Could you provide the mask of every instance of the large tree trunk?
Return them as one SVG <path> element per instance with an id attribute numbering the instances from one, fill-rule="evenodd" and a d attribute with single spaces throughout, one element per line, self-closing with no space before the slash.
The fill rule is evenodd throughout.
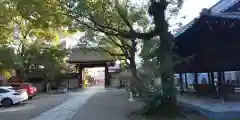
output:
<path id="1" fill-rule="evenodd" d="M 131 40 L 132 44 L 131 46 L 132 46 L 130 50 L 130 54 L 129 59 L 130 63 L 129 65 L 131 70 L 132 76 L 131 81 L 130 79 L 130 84 L 131 88 L 132 88 L 136 89 L 139 94 L 142 95 L 143 92 L 145 88 L 144 84 L 140 78 L 139 79 L 139 75 L 137 71 L 135 59 L 136 49 L 137 44 L 136 40 Z"/>
<path id="2" fill-rule="evenodd" d="M 153 16 L 155 25 L 155 29 L 158 34 L 160 37 L 159 41 L 160 43 L 159 51 L 161 55 L 160 56 L 161 66 L 163 66 L 165 67 L 160 69 L 162 69 L 162 88 L 164 96 L 164 101 L 163 105 L 167 107 L 164 107 L 164 114 L 168 116 L 167 114 L 172 115 L 176 115 L 177 111 L 176 102 L 176 98 L 174 80 L 173 62 L 172 53 L 172 40 L 174 39 L 171 33 L 168 32 L 168 24 L 166 20 L 165 19 L 165 11 L 167 7 L 167 3 L 166 0 L 162 0 L 158 2 L 153 0 L 151 6 L 149 10 L 149 13 Z"/>
<path id="3" fill-rule="evenodd" d="M 165 96 L 171 97 L 175 96 L 175 89 L 174 80 L 174 76 L 173 72 L 172 65 L 173 64 L 171 58 L 172 58 L 170 54 L 165 56 L 165 62 L 164 60 L 163 64 L 166 64 L 166 68 L 163 71 L 162 76 L 163 92 Z"/>
<path id="4" fill-rule="evenodd" d="M 130 68 L 132 72 L 132 76 L 138 81 L 140 82 L 139 78 L 138 77 L 136 66 L 135 58 L 136 50 L 136 46 L 137 44 L 135 40 L 131 40 L 132 46 L 130 50 L 130 60 L 129 58 L 130 62 Z"/>
<path id="5" fill-rule="evenodd" d="M 177 103 L 175 91 L 174 76 L 174 72 L 172 68 L 173 64 L 172 59 L 172 57 L 170 53 L 169 53 L 165 55 L 165 61 L 162 63 L 167 65 L 167 66 L 166 70 L 165 68 L 162 74 L 162 85 L 163 89 L 162 87 L 164 98 L 164 100 L 163 105 L 164 103 L 166 107 L 164 108 L 165 113 L 164 114 L 168 116 L 174 116 L 178 114 Z"/>

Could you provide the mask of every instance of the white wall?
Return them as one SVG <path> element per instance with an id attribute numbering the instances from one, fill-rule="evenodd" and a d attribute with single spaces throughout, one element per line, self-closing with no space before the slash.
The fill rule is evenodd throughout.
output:
<path id="1" fill-rule="evenodd" d="M 88 69 L 88 73 L 93 77 L 94 77 L 95 80 L 99 80 L 103 82 L 105 81 L 105 68 L 103 67 L 98 67 L 94 68 L 86 68 Z"/>

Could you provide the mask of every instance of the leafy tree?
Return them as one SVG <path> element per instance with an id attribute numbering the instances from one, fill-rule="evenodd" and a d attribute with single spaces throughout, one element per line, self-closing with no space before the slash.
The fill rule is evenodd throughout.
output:
<path id="1" fill-rule="evenodd" d="M 58 75 L 64 71 L 66 67 L 66 63 L 67 51 L 60 48 L 62 47 L 59 46 L 49 46 L 45 48 L 37 59 L 38 59 L 38 67 L 43 66 L 43 71 L 46 78 L 44 79 L 49 80 L 55 80 Z M 58 81 L 59 84 L 62 81 Z M 40 60 L 42 61 L 39 61 Z"/>
<path id="2" fill-rule="evenodd" d="M 16 42 L 13 43 L 14 45 L 17 49 L 16 53 L 19 59 L 18 59 L 22 66 L 22 70 L 21 68 L 22 73 L 21 74 L 24 79 L 27 79 L 27 76 L 29 72 L 30 67 L 34 59 L 31 59 L 35 57 L 36 57 L 44 46 L 44 44 L 48 43 L 53 45 L 56 44 L 59 39 L 57 31 L 54 30 L 50 28 L 46 29 L 42 29 L 34 27 L 31 22 L 30 22 L 27 20 L 21 19 L 17 21 L 15 19 L 17 25 L 16 25 L 18 29 Z"/>
<path id="3" fill-rule="evenodd" d="M 131 40 L 141 39 L 145 40 L 149 40 L 153 37 L 157 39 L 160 44 L 156 50 L 159 55 L 161 72 L 162 83 L 164 98 L 168 100 L 169 108 L 175 108 L 176 104 L 175 89 L 174 83 L 173 60 L 173 42 L 174 37 L 168 30 L 169 26 L 167 20 L 168 18 L 165 13 L 171 13 L 176 14 L 181 7 L 184 0 L 149 0 L 149 4 L 146 6 L 133 5 L 130 1 L 126 0 L 121 2 L 116 1 L 104 0 L 91 1 L 77 0 L 71 0 L 67 1 L 65 7 L 67 7 L 70 12 L 66 15 L 70 17 L 74 20 L 76 27 L 89 29 L 100 32 L 104 34 L 109 36 L 120 37 Z M 136 29 L 136 25 L 145 25 L 149 29 L 140 30 Z M 148 17 L 152 17 L 152 22 L 143 23 L 142 19 L 143 20 L 148 18 Z M 145 12 L 148 11 L 148 14 Z M 147 18 L 146 15 L 149 15 Z"/>
<path id="4" fill-rule="evenodd" d="M 1 57 L 0 60 L 0 68 L 2 69 L 6 69 L 19 68 L 22 66 L 17 62 L 18 58 L 14 52 L 14 49 L 10 47 L 0 47 L 0 54 L 5 57 Z"/>
<path id="5" fill-rule="evenodd" d="M 129 64 L 131 68 L 130 69 L 135 72 L 133 72 L 134 74 L 132 75 L 139 79 L 136 72 L 137 71 L 136 68 L 135 57 L 137 50 L 136 52 L 137 41 L 135 40 L 127 40 L 123 38 L 111 36 L 107 36 L 105 35 L 99 34 L 90 30 L 88 31 L 87 31 L 84 37 L 80 38 L 80 43 L 85 45 L 94 46 L 101 49 L 101 51 L 105 52 L 114 57 L 121 60 L 126 60 L 124 61 L 128 64 L 127 60 L 128 61 L 130 61 Z"/>
<path id="6" fill-rule="evenodd" d="M 126 61 L 129 61 L 129 66 L 130 66 L 132 72 L 132 76 L 139 82 L 137 82 L 139 85 L 140 80 L 138 77 L 136 67 L 135 59 L 135 55 L 137 51 L 136 47 L 139 42 L 138 42 L 137 38 L 127 38 L 123 36 L 113 35 L 118 31 L 130 31 L 128 30 L 142 32 L 148 29 L 150 21 L 148 19 L 146 11 L 144 11 L 144 6 L 139 6 L 128 1 L 119 2 L 117 1 L 111 1 L 109 0 L 105 1 L 101 0 L 97 1 L 80 1 L 76 0 L 69 2 L 68 0 L 66 4 L 72 3 L 68 6 L 66 5 L 69 11 L 66 15 L 71 17 L 75 22 L 74 28 L 80 29 L 84 28 L 86 30 L 88 39 L 85 39 L 85 41 L 91 41 L 91 43 L 96 43 L 99 47 L 103 48 L 106 52 L 113 56 L 117 57 Z M 74 4 L 77 6 L 70 6 Z M 110 7 L 112 9 L 106 9 Z"/>
<path id="7" fill-rule="evenodd" d="M 0 2 L 1 9 L 0 13 L 0 46 L 6 47 L 10 45 L 10 46 L 14 46 L 17 50 L 15 56 L 17 56 L 15 60 L 21 66 L 17 68 L 21 71 L 22 76 L 27 80 L 27 75 L 32 65 L 33 61 L 39 54 L 43 48 L 43 43 L 47 43 L 50 44 L 55 45 L 59 44 L 60 35 L 69 35 L 69 30 L 64 28 L 67 27 L 71 24 L 71 20 L 67 17 L 56 13 L 63 10 L 61 6 L 58 1 L 46 0 L 41 1 L 21 0 L 5 0 Z"/>
<path id="8" fill-rule="evenodd" d="M 52 22 L 48 22 L 48 20 L 53 21 L 53 23 L 58 23 L 59 18 L 55 16 L 66 16 L 67 19 L 72 20 L 70 29 L 75 30 L 73 29 L 85 30 L 89 29 L 94 31 L 108 36 L 119 37 L 128 40 L 133 40 L 135 41 L 139 39 L 146 40 L 151 40 L 153 37 L 157 39 L 160 44 L 156 50 L 159 55 L 160 61 L 161 75 L 163 86 L 163 93 L 165 98 L 168 99 L 170 107 L 176 105 L 173 73 L 173 46 L 172 42 L 174 38 L 168 29 L 168 23 L 167 21 L 172 15 L 177 13 L 182 4 L 183 0 L 149 0 L 148 4 L 141 5 L 132 3 L 130 0 L 117 1 L 109 0 L 58 0 L 52 1 L 48 0 L 44 0 L 41 2 L 19 0 L 22 2 L 18 2 L 19 10 L 24 18 L 28 19 L 34 23 L 40 23 L 40 25 L 46 26 L 51 25 Z M 55 2 L 58 7 L 54 8 L 52 2 Z M 134 79 L 140 83 L 142 82 L 137 79 Z M 167 17 L 165 13 L 169 13 Z M 141 28 L 137 27 L 141 25 Z"/>
<path id="9" fill-rule="evenodd" d="M 159 47 L 159 45 L 157 39 L 153 40 L 144 40 L 143 39 L 142 44 L 141 48 L 142 46 L 141 53 L 138 55 L 142 58 L 141 62 L 141 66 L 142 65 L 140 69 L 145 73 L 145 77 L 148 77 L 144 79 L 148 80 L 148 84 L 149 83 L 152 85 L 154 85 L 154 81 L 157 80 L 155 79 L 161 77 L 161 74 L 159 70 L 156 70 L 156 66 L 159 66 L 159 61 L 158 54 L 151 54 L 151 53 L 156 50 L 155 49 Z"/>
<path id="10" fill-rule="evenodd" d="M 56 14 L 56 13 L 65 11 L 64 10 L 64 7 L 62 7 L 61 2 L 57 0 L 3 0 L 5 1 L 1 1 L 2 9 L 4 10 L 5 16 L 3 16 L 7 18 L 10 20 L 20 17 L 31 22 L 33 26 L 45 28 L 53 27 L 58 28 L 71 24 L 71 20 L 67 17 L 60 14 Z"/>

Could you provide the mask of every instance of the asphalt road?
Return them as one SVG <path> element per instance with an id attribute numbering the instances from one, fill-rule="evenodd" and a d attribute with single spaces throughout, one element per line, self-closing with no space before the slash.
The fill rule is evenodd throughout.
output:
<path id="1" fill-rule="evenodd" d="M 73 97 L 69 94 L 58 94 L 52 95 L 42 94 L 35 97 L 31 100 L 26 101 L 23 103 L 19 105 L 14 106 L 10 108 L 0 108 L 0 120 L 28 120 L 34 117 L 38 116 L 42 113 L 64 102 L 70 98 L 71 97 Z"/>

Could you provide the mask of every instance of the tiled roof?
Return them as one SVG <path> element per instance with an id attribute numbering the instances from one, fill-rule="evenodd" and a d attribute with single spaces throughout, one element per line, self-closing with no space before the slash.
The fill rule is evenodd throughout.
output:
<path id="1" fill-rule="evenodd" d="M 240 2 L 240 0 L 221 0 L 209 9 L 210 12 L 207 14 L 211 16 L 222 17 L 227 18 L 240 19 L 240 13 L 227 13 L 225 12 L 227 9 L 233 6 L 237 3 Z M 196 18 L 186 25 L 178 30 L 177 31 L 175 35 L 174 33 L 174 37 L 177 37 L 183 33 L 195 23 L 196 23 L 196 21 L 202 16 L 200 16 Z M 224 12 L 226 13 L 222 13 Z"/>
<path id="2" fill-rule="evenodd" d="M 235 4 L 240 1 L 240 0 L 220 0 L 218 3 L 211 7 L 213 8 L 210 8 L 211 12 L 212 13 L 217 14 L 218 13 L 222 13 L 223 12 L 234 5 Z"/>
<path id="3" fill-rule="evenodd" d="M 225 18 L 239 19 L 240 19 L 240 13 L 230 13 L 224 14 L 226 13 L 221 13 L 219 14 L 211 14 L 210 16 L 220 17 Z"/>
<path id="4" fill-rule="evenodd" d="M 89 62 L 96 61 L 108 61 L 113 60 L 113 57 L 112 57 L 106 53 L 101 52 L 101 53 L 89 48 L 90 49 L 84 48 L 85 49 L 77 48 L 73 48 L 73 50 L 72 48 L 69 56 L 68 61 L 76 62 L 80 62 L 89 61 Z"/>
<path id="5" fill-rule="evenodd" d="M 197 18 L 193 20 L 186 25 L 177 30 L 177 31 L 174 35 L 174 37 L 176 37 L 183 33 L 195 23 L 198 19 L 199 18 Z"/>

